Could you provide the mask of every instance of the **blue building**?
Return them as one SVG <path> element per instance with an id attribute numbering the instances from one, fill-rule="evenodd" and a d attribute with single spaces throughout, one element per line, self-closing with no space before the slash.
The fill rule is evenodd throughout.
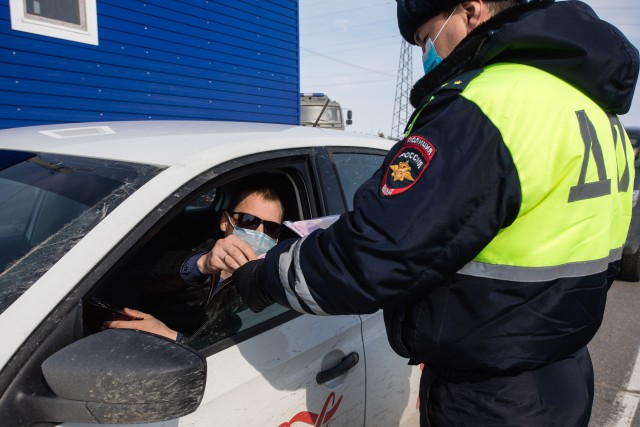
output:
<path id="1" fill-rule="evenodd" d="M 299 124 L 299 41 L 297 0 L 125 0 L 0 0 L 0 128 L 53 123 L 123 120 L 174 119 L 227 120 Z"/>

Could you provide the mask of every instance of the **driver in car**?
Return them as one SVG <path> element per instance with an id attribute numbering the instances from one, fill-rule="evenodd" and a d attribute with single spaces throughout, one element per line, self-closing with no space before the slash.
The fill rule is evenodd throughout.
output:
<path id="1" fill-rule="evenodd" d="M 228 209 L 223 212 L 219 225 L 224 237 L 217 240 L 210 239 L 188 254 L 183 252 L 170 254 L 158 261 L 152 269 L 153 286 L 164 288 L 164 293 L 175 298 L 175 303 L 169 309 L 164 322 L 155 317 L 151 314 L 125 307 L 125 313 L 140 320 L 116 320 L 104 322 L 104 328 L 124 328 L 140 330 L 156 334 L 181 342 L 200 325 L 204 323 L 209 314 L 206 307 L 217 287 L 238 268 L 251 260 L 255 260 L 276 244 L 280 234 L 284 211 L 281 201 L 273 188 L 257 185 L 244 188 L 232 199 Z"/>

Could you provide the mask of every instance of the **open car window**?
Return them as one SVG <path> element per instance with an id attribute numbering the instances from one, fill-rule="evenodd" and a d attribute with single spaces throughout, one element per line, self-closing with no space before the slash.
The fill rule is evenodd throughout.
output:
<path id="1" fill-rule="evenodd" d="M 278 317 L 288 318 L 287 313 L 293 314 L 286 308 L 277 304 L 273 304 L 260 312 L 255 314 L 244 304 L 234 286 L 229 286 L 217 293 L 212 300 L 208 303 L 211 314 L 195 333 L 186 339 L 184 343 L 194 348 L 200 350 L 221 342 L 230 337 L 245 333 L 254 327 L 265 324 L 269 321 Z"/>
<path id="2" fill-rule="evenodd" d="M 188 196 L 177 214 L 153 233 L 145 244 L 128 256 L 128 261 L 118 268 L 90 297 L 94 297 L 116 308 L 129 307 L 152 315 L 172 329 L 183 334 L 185 338 L 184 343 L 197 350 L 201 350 L 227 340 L 227 344 L 219 344 L 216 348 L 223 348 L 233 343 L 238 336 L 247 337 L 259 332 L 275 320 L 280 323 L 298 315 L 276 304 L 259 313 L 254 313 L 245 306 L 233 286 L 215 294 L 216 284 L 211 279 L 199 284 L 185 283 L 180 275 L 180 270 L 188 257 L 210 250 L 214 245 L 216 240 L 224 237 L 219 225 L 221 217 L 228 207 L 234 193 L 245 183 L 251 181 L 263 183 L 274 189 L 284 205 L 284 220 L 300 220 L 310 211 L 308 194 L 299 170 L 290 167 L 229 178 L 223 176 Z M 93 320 L 89 326 L 86 318 L 85 323 L 88 333 L 98 332 L 95 325 L 100 323 Z M 285 231 L 279 238 L 293 237 L 293 233 Z M 85 300 L 85 314 L 89 311 Z"/>

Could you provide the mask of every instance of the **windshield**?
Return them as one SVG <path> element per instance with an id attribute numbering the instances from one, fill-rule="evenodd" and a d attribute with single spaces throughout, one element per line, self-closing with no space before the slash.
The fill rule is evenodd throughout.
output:
<path id="1" fill-rule="evenodd" d="M 0 150 L 0 313 L 21 295 L 78 241 L 129 195 L 158 173 L 160 169 L 154 166 L 143 165 L 104 160 L 45 154 Z"/>
<path id="2" fill-rule="evenodd" d="M 307 123 L 314 124 L 318 118 L 323 108 L 323 105 L 315 106 L 304 105 L 300 107 L 301 123 Z M 335 106 L 327 106 L 320 119 L 317 124 L 326 123 L 333 123 L 339 125 L 343 124 L 342 123 L 341 109 Z"/>

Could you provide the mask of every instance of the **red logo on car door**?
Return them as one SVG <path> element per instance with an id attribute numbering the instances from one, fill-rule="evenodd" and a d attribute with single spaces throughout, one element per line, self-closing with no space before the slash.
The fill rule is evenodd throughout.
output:
<path id="1" fill-rule="evenodd" d="M 334 392 L 331 392 L 326 399 L 321 412 L 318 414 L 312 412 L 304 411 L 297 414 L 288 422 L 281 423 L 279 427 L 295 427 L 294 424 L 298 423 L 302 423 L 316 427 L 319 427 L 324 424 L 327 424 L 335 414 L 341 402 L 343 396 L 340 396 L 336 402 L 336 397 Z"/>

